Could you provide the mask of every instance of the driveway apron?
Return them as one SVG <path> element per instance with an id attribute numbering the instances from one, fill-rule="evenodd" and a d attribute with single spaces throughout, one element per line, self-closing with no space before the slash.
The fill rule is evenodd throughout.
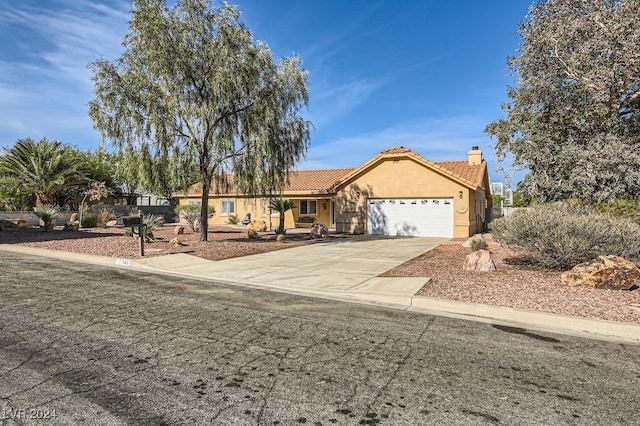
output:
<path id="1" fill-rule="evenodd" d="M 404 263 L 434 248 L 448 240 L 444 238 L 412 237 L 381 237 L 363 236 L 343 240 L 333 239 L 304 246 L 219 261 L 209 261 L 184 254 L 180 254 L 142 259 L 136 262 L 161 270 L 207 279 L 273 288 L 283 290 L 295 290 L 305 292 L 361 294 L 370 293 L 406 296 L 413 295 L 428 281 L 428 277 L 412 278 L 379 278 L 380 274 Z"/>

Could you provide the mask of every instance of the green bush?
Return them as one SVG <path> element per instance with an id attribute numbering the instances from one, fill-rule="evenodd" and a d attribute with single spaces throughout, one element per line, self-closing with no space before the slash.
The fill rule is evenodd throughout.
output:
<path id="1" fill-rule="evenodd" d="M 545 205 L 518 211 L 512 215 L 492 221 L 491 230 L 495 239 L 499 242 L 515 246 L 524 252 L 530 261 L 547 268 L 560 269 L 569 269 L 581 262 L 593 259 L 600 255 L 617 255 L 633 261 L 640 260 L 640 226 L 629 219 L 594 212 L 590 209 L 583 210 L 560 203 Z"/>
<path id="2" fill-rule="evenodd" d="M 640 204 L 637 200 L 615 199 L 593 205 L 593 210 L 598 213 L 607 214 L 618 217 L 628 218 L 639 224 L 640 218 L 639 214 Z"/>
<path id="3" fill-rule="evenodd" d="M 83 216 L 81 226 L 84 228 L 93 228 L 98 226 L 98 216 L 94 214 L 90 213 Z"/>
<path id="4" fill-rule="evenodd" d="M 471 241 L 471 245 L 470 246 L 472 251 L 485 250 L 489 249 L 488 248 L 488 244 L 485 239 L 481 236 L 479 235 Z"/>
<path id="5" fill-rule="evenodd" d="M 183 205 L 177 206 L 176 211 L 182 219 L 184 219 L 193 232 L 198 232 L 201 212 L 201 204 L 196 204 L 194 205 Z M 208 218 L 215 216 L 215 208 L 212 206 L 208 206 Z"/>
<path id="6" fill-rule="evenodd" d="M 237 225 L 239 222 L 239 218 L 235 215 L 229 215 L 228 219 L 228 223 L 233 225 Z"/>

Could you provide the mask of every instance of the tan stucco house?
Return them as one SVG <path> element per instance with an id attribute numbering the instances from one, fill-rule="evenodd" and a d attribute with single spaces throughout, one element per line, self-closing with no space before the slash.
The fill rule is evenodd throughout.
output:
<path id="1" fill-rule="evenodd" d="M 485 223 L 485 212 L 487 207 L 492 207 L 486 161 L 482 159 L 482 152 L 475 146 L 468 153 L 468 158 L 460 161 L 432 162 L 405 147 L 395 147 L 383 151 L 361 166 L 356 168 L 295 171 L 290 173 L 289 182 L 282 192 L 282 196 L 293 201 L 297 207 L 285 215 L 285 226 L 289 228 L 307 226 L 311 223 L 322 223 L 331 229 L 342 233 L 454 237 L 466 237 L 482 230 Z M 217 209 L 215 216 L 210 219 L 210 224 L 226 224 L 231 214 L 241 219 L 249 212 L 253 220 L 263 220 L 272 228 L 277 227 L 279 218 L 276 213 L 268 211 L 269 200 L 265 197 L 250 197 L 235 193 L 211 194 L 208 202 Z M 196 184 L 185 194 L 177 194 L 181 204 L 199 204 L 201 195 Z"/>

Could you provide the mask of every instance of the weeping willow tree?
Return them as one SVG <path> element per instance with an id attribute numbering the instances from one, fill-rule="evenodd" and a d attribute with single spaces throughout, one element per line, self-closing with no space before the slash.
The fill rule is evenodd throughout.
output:
<path id="1" fill-rule="evenodd" d="M 124 37 L 124 54 L 113 62 L 102 58 L 90 64 L 96 97 L 89 103 L 89 114 L 102 136 L 121 152 L 128 152 L 141 169 L 147 168 L 148 176 L 171 175 L 178 179 L 196 173 L 201 187 L 201 241 L 207 241 L 208 198 L 211 191 L 227 191 L 232 182 L 235 190 L 248 194 L 276 193 L 285 183 L 287 174 L 307 151 L 311 124 L 300 115 L 301 108 L 308 106 L 308 79 L 299 58 L 294 56 L 276 61 L 267 45 L 254 39 L 252 33 L 241 23 L 239 11 L 229 4 L 216 8 L 208 0 L 178 0 L 172 9 L 162 0 L 133 0 L 129 33 Z"/>

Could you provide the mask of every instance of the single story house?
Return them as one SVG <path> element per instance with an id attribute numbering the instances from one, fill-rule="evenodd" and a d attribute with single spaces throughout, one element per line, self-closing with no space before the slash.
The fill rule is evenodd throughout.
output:
<path id="1" fill-rule="evenodd" d="M 405 147 L 394 147 L 383 151 L 359 167 L 351 168 L 296 171 L 290 173 L 289 182 L 283 190 L 281 196 L 295 202 L 296 208 L 286 213 L 285 226 L 289 228 L 307 226 L 313 223 L 321 223 L 341 233 L 448 237 L 467 237 L 483 229 L 486 219 L 486 208 L 491 206 L 491 196 L 486 162 L 482 157 L 482 152 L 475 146 L 468 153 L 468 158 L 460 161 L 432 162 Z M 278 226 L 279 217 L 276 212 L 270 212 L 268 197 L 252 197 L 237 193 L 213 194 L 209 198 L 210 205 L 215 207 L 216 213 L 210 220 L 210 224 L 226 224 L 232 214 L 241 221 L 248 212 L 253 220 L 264 220 L 272 229 Z M 199 185 L 194 185 L 185 193 L 176 194 L 182 204 L 200 204 Z"/>

